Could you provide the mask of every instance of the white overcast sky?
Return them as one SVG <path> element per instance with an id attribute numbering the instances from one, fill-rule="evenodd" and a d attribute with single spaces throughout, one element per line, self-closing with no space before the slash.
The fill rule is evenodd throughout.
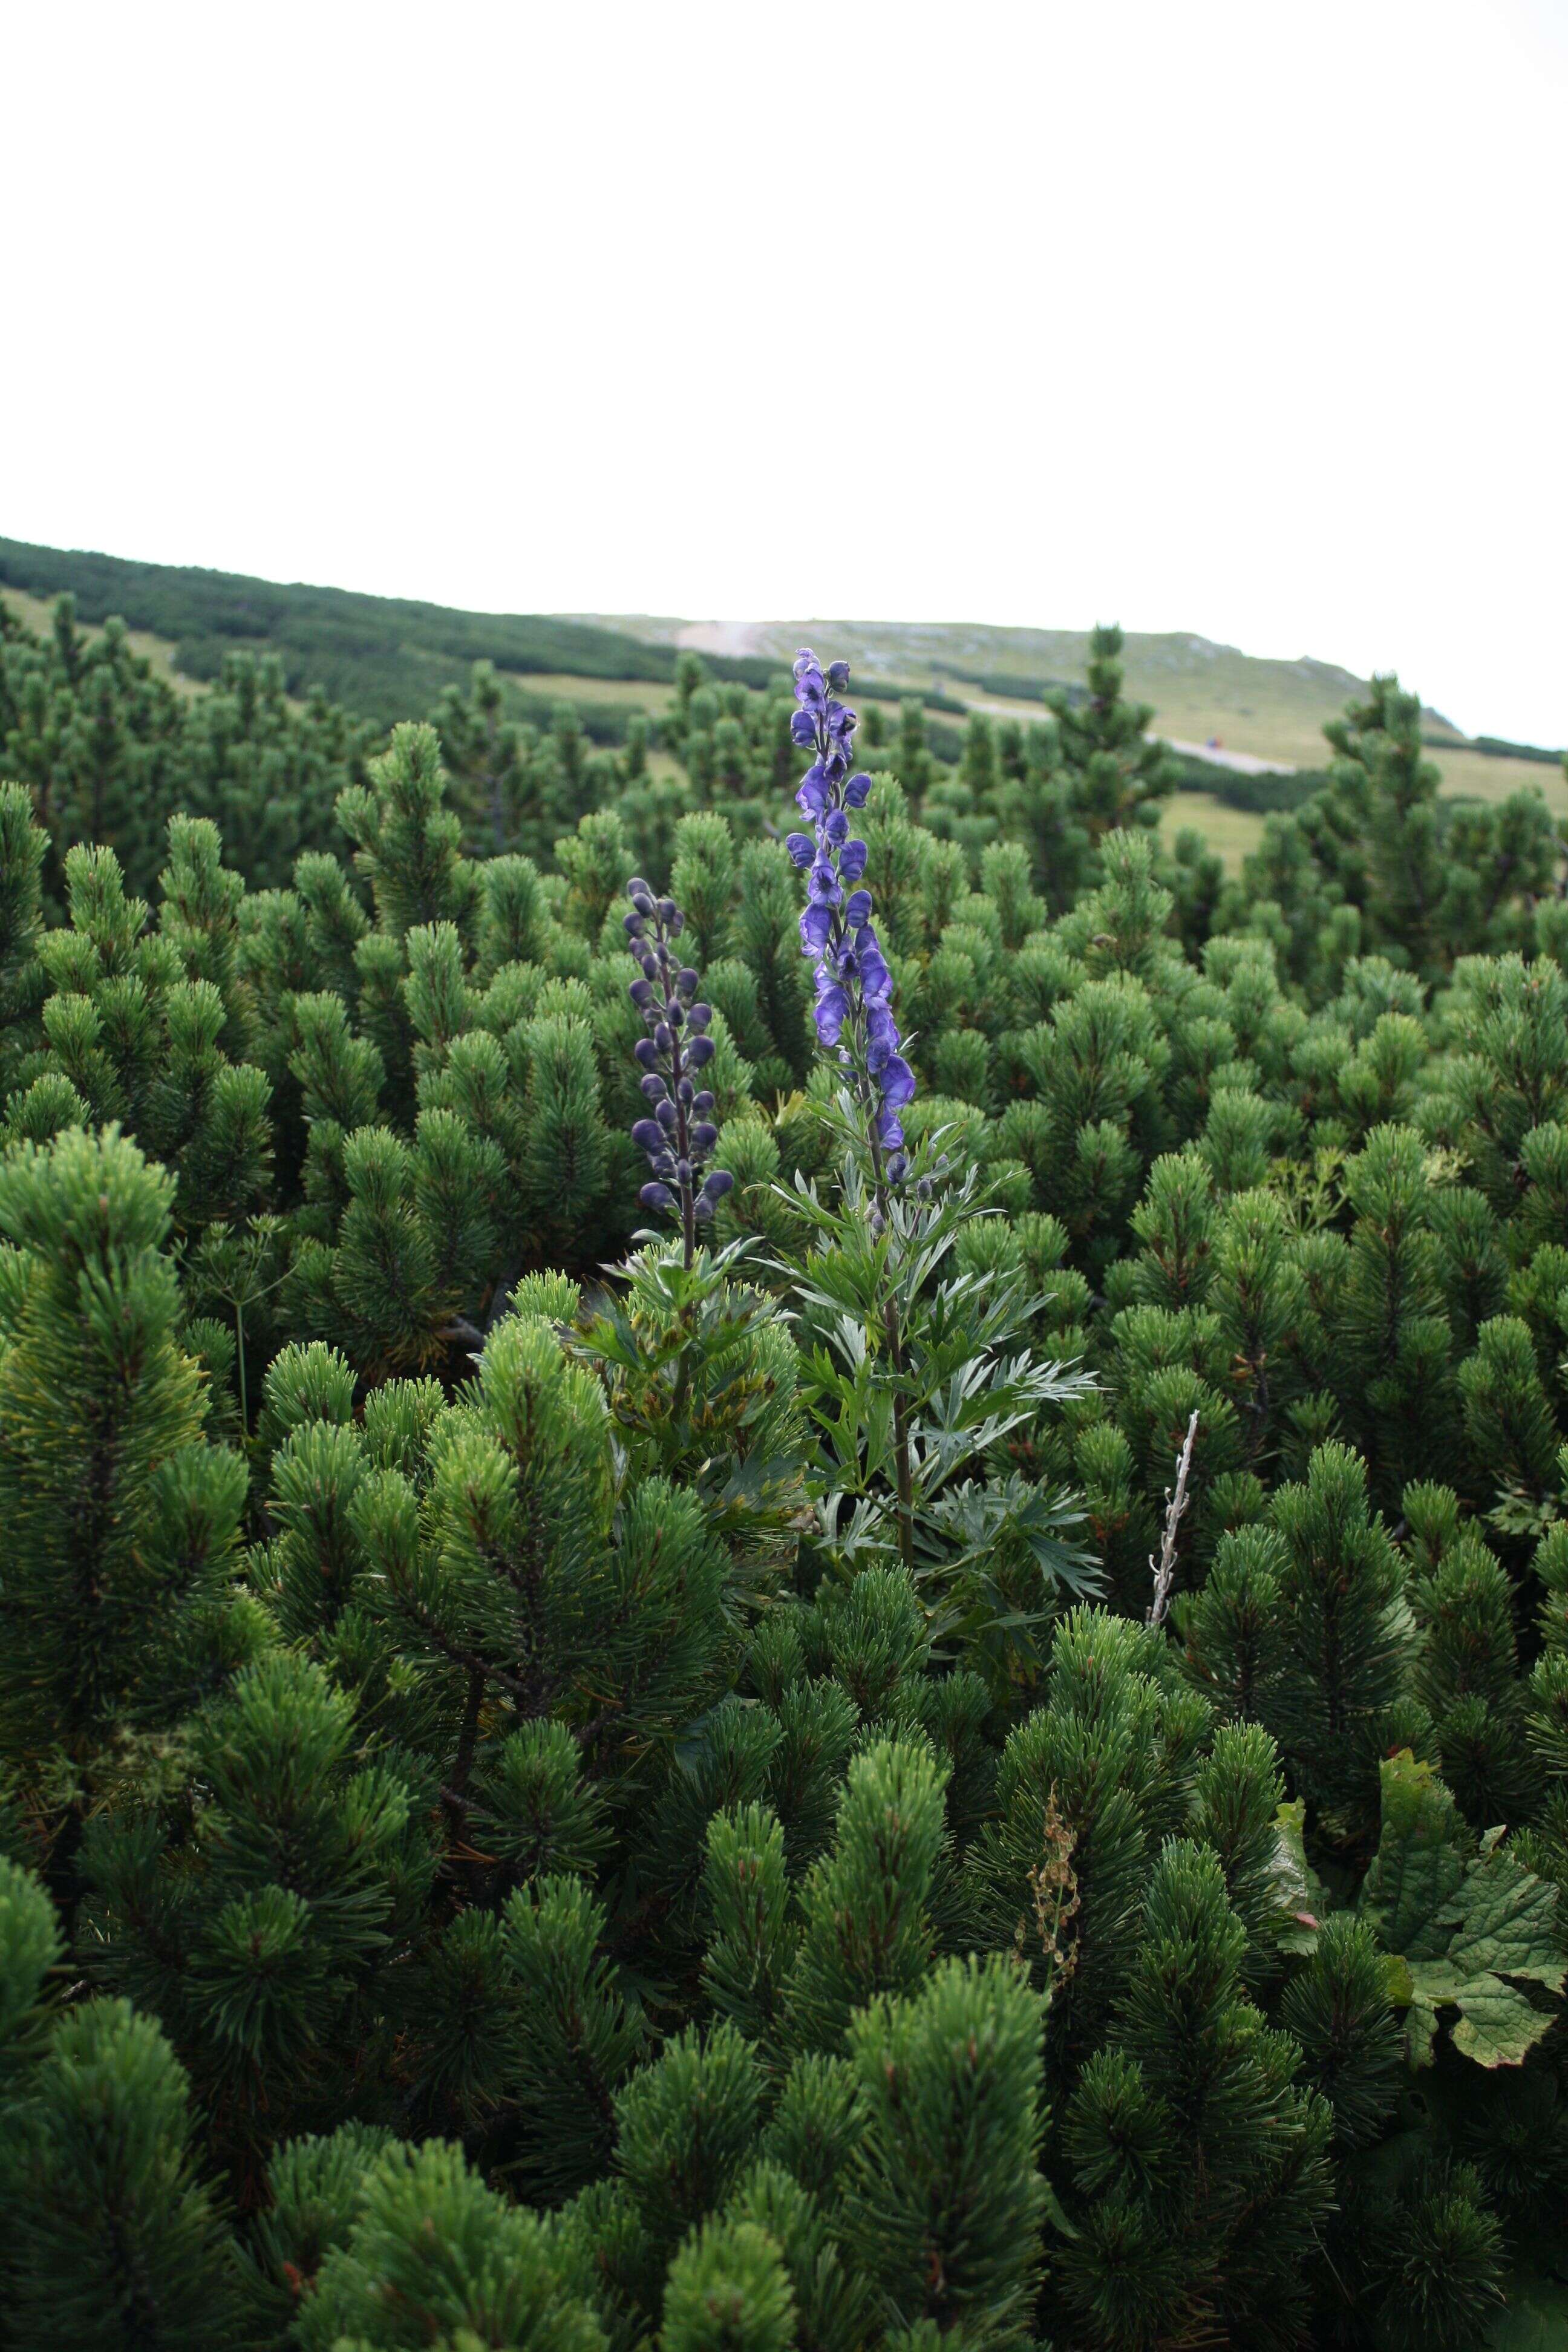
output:
<path id="1" fill-rule="evenodd" d="M 1568 736 L 1568 0 L 1030 0 L 1030 5 L 593 5 L 142 4 L 8 10 L 4 36 L 6 343 L 0 372 L 0 532 L 22 539 L 504 610 L 650 611 L 728 619 L 815 614 L 1194 630 L 1257 652 L 1394 667 L 1467 728 L 1562 744 Z"/>

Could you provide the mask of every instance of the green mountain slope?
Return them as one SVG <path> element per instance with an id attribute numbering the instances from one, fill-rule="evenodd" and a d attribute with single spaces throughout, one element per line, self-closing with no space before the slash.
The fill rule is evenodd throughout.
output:
<path id="1" fill-rule="evenodd" d="M 118 614 L 131 628 L 166 641 L 174 670 L 198 681 L 216 677 L 226 653 L 245 646 L 280 657 L 291 693 L 320 685 L 334 699 L 380 721 L 426 715 L 444 687 L 465 680 L 471 664 L 480 658 L 518 677 L 557 677 L 668 683 L 674 676 L 675 651 L 597 626 L 546 615 L 487 614 L 300 583 L 282 584 L 200 569 L 163 566 L 0 540 L 0 584 L 38 599 L 70 591 L 83 620 L 93 624 Z M 762 685 L 777 666 L 763 657 L 714 661 L 719 674 Z"/>

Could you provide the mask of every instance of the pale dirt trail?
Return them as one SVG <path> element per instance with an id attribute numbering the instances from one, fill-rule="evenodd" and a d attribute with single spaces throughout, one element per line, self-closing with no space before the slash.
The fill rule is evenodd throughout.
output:
<path id="1" fill-rule="evenodd" d="M 688 623 L 680 628 L 676 641 L 679 648 L 727 656 L 742 656 L 756 651 L 757 625 L 742 622 L 706 621 Z"/>

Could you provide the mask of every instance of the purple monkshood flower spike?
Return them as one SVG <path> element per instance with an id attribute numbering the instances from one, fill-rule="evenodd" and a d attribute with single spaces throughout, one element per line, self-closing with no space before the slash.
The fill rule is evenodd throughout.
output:
<path id="1" fill-rule="evenodd" d="M 654 1178 L 639 1192 L 644 1207 L 677 1217 L 681 1224 L 686 1266 L 694 1261 L 697 1227 L 710 1222 L 715 1203 L 731 1189 L 734 1178 L 722 1169 L 701 1173 L 718 1139 L 712 1091 L 700 1089 L 697 1076 L 714 1056 L 710 1006 L 698 1000 L 699 973 L 680 963 L 671 945 L 684 927 L 684 918 L 672 899 L 657 899 L 649 885 L 638 876 L 626 886 L 633 911 L 623 919 L 629 947 L 642 965 L 642 977 L 630 984 L 629 993 L 650 1034 L 638 1041 L 633 1052 L 643 1073 L 639 1088 L 653 1115 L 637 1119 L 631 1129 L 632 1139 L 647 1154 Z"/>
<path id="2" fill-rule="evenodd" d="M 852 773 L 857 715 L 837 698 L 848 688 L 849 666 L 841 660 L 823 667 L 811 649 L 802 649 L 793 666 L 797 708 L 789 723 L 792 742 L 816 754 L 795 793 L 796 804 L 814 825 L 813 834 L 791 833 L 784 845 L 795 867 L 807 873 L 808 902 L 800 919 L 801 950 L 815 961 L 815 1023 L 820 1045 L 847 1067 L 864 1118 L 879 1188 L 900 1181 L 907 1169 L 900 1112 L 915 1096 L 915 1076 L 898 1050 L 902 1040 L 891 1011 L 892 982 L 872 920 L 873 894 L 860 885 L 868 856 L 865 841 L 851 837 L 849 812 L 866 805 L 870 778 Z"/>

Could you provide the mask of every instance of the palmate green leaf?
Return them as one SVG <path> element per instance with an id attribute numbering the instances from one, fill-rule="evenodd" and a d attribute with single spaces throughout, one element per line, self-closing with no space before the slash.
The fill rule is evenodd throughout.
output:
<path id="1" fill-rule="evenodd" d="M 1405 1750 L 1382 1764 L 1383 1822 L 1379 1848 L 1363 1889 L 1360 1907 L 1391 1956 L 1390 1998 L 1406 2010 L 1410 2062 L 1429 2064 L 1443 2011 L 1457 2011 L 1451 2035 L 1457 2051 L 1489 2068 L 1520 2063 L 1552 2022 L 1552 2013 L 1533 2003 L 1515 1979 L 1561 1992 L 1568 1968 L 1557 1920 L 1558 1890 L 1500 1850 L 1494 1832 L 1476 1855 L 1452 1798 L 1432 1769 Z"/>
<path id="2" fill-rule="evenodd" d="M 1085 1524 L 1085 1515 L 1065 1493 L 1014 1474 L 1008 1479 L 984 1484 L 969 1480 L 943 1494 L 916 1516 L 917 1547 L 931 1565 L 949 1574 L 984 1563 L 1004 1540 L 1016 1538 L 1026 1547 L 1048 1581 L 1083 1598 L 1097 1594 L 1103 1585 L 1099 1559 L 1071 1540 L 1071 1532 Z"/>

